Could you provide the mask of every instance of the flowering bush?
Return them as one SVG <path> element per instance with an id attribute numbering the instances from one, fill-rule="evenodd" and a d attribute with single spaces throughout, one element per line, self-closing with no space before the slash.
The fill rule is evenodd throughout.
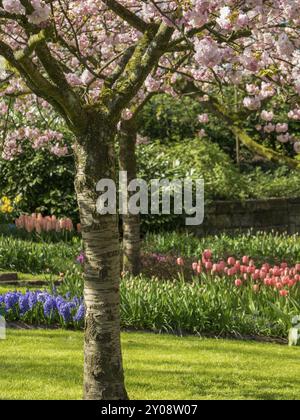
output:
<path id="1" fill-rule="evenodd" d="M 23 321 L 31 324 L 54 325 L 59 325 L 63 327 L 71 327 L 82 328 L 84 319 L 84 304 L 82 298 L 75 297 L 71 298 L 69 294 L 62 296 L 55 292 L 51 293 L 44 291 L 28 291 L 24 294 L 17 291 L 13 291 L 0 296 L 0 306 L 7 321 Z"/>

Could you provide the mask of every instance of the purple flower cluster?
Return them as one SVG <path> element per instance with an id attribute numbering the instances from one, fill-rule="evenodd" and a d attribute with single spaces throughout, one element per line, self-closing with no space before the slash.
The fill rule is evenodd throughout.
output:
<path id="1" fill-rule="evenodd" d="M 85 310 L 83 299 L 76 297 L 72 298 L 70 295 L 62 296 L 55 293 L 50 293 L 46 291 L 28 291 L 24 294 L 17 291 L 13 291 L 0 296 L 0 308 L 5 314 L 6 320 L 23 320 L 34 323 L 59 324 L 63 326 L 75 326 L 82 325 L 84 320 Z"/>
<path id="2" fill-rule="evenodd" d="M 76 261 L 77 263 L 81 265 L 84 265 L 86 258 L 84 253 L 83 251 L 77 256 Z"/>
<path id="3" fill-rule="evenodd" d="M 153 257 L 157 262 L 162 263 L 163 263 L 167 262 L 168 258 L 167 256 L 161 254 L 155 253 L 153 253 L 152 255 L 152 259 Z"/>

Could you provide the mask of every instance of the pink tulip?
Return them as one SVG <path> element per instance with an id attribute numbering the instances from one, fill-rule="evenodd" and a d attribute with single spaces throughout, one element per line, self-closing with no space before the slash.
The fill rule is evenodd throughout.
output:
<path id="1" fill-rule="evenodd" d="M 247 267 L 244 265 L 243 264 L 240 268 L 240 272 L 243 273 L 247 273 Z"/>
<path id="2" fill-rule="evenodd" d="M 233 267 L 234 268 L 230 268 L 228 271 L 228 275 L 230 276 L 233 276 L 237 274 L 237 270 Z"/>
<path id="3" fill-rule="evenodd" d="M 272 284 L 272 279 L 268 278 L 267 277 L 264 281 L 264 284 L 267 286 L 271 286 Z"/>
<path id="4" fill-rule="evenodd" d="M 231 266 L 235 265 L 236 262 L 235 258 L 231 257 L 229 257 L 227 262 L 229 266 L 230 264 Z"/>
<path id="5" fill-rule="evenodd" d="M 281 295 L 279 296 L 286 297 L 289 295 L 289 292 L 286 290 L 280 290 L 279 294 Z"/>
<path id="6" fill-rule="evenodd" d="M 219 263 L 220 271 L 224 271 L 224 270 L 226 266 L 226 265 L 225 261 L 220 261 Z"/>
<path id="7" fill-rule="evenodd" d="M 219 271 L 219 265 L 217 264 L 213 264 L 212 271 L 214 273 L 218 273 Z"/>
<path id="8" fill-rule="evenodd" d="M 236 281 L 235 279 L 235 285 L 236 287 L 240 287 L 244 284 L 243 283 L 241 279 L 237 279 Z"/>
<path id="9" fill-rule="evenodd" d="M 38 234 L 41 234 L 42 232 L 42 226 L 39 219 L 37 219 L 35 225 L 35 229 Z"/>
<path id="10" fill-rule="evenodd" d="M 240 271 L 241 267 L 241 265 L 239 261 L 236 261 L 235 266 L 236 270 L 239 271 Z"/>
<path id="11" fill-rule="evenodd" d="M 244 265 L 248 265 L 249 263 L 249 257 L 247 256 L 243 256 L 242 261 L 242 262 Z"/>
<path id="12" fill-rule="evenodd" d="M 197 273 L 200 274 L 202 273 L 202 267 L 199 263 L 197 266 Z"/>
<path id="13" fill-rule="evenodd" d="M 262 269 L 259 273 L 259 276 L 261 280 L 264 280 L 266 278 L 267 274 L 267 272 L 263 270 Z"/>
<path id="14" fill-rule="evenodd" d="M 203 253 L 203 256 L 205 260 L 210 260 L 212 257 L 212 251 L 210 249 L 206 249 Z"/>
<path id="15" fill-rule="evenodd" d="M 177 258 L 176 262 L 178 266 L 184 266 L 184 262 L 183 258 Z"/>
<path id="16" fill-rule="evenodd" d="M 208 272 L 209 271 L 211 270 L 213 265 L 212 262 L 208 261 L 205 263 L 205 268 Z"/>

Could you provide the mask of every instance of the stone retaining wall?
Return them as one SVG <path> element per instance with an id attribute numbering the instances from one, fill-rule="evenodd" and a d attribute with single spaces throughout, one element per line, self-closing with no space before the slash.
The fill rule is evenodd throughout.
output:
<path id="1" fill-rule="evenodd" d="M 286 232 L 290 234 L 300 233 L 300 198 L 294 199 L 280 199 L 258 200 L 247 200 L 243 202 L 215 202 L 206 207 L 205 212 L 205 219 L 203 225 L 192 229 L 199 235 L 216 234 L 221 232 L 232 233 L 238 230 L 245 232 L 252 228 L 255 231 L 269 231 L 273 230 L 279 232 Z"/>

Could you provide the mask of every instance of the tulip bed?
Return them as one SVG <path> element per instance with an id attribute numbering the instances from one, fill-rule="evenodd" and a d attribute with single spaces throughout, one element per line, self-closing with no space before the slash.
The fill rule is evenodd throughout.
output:
<path id="1" fill-rule="evenodd" d="M 234 279 L 234 285 L 239 288 L 246 284 L 251 285 L 253 293 L 260 293 L 262 288 L 267 287 L 279 292 L 280 297 L 287 297 L 292 290 L 295 297 L 299 297 L 300 273 L 300 264 L 298 263 L 290 268 L 286 262 L 283 262 L 279 265 L 271 265 L 267 263 L 257 266 L 254 261 L 247 256 L 243 256 L 241 260 L 238 260 L 234 257 L 228 257 L 227 261 L 213 261 L 212 250 L 208 249 L 203 252 L 201 260 L 192 263 L 192 269 L 195 274 L 200 276 L 204 272 L 208 275 L 217 279 L 224 276 L 230 279 Z M 179 267 L 184 267 L 185 263 L 183 257 L 178 257 L 176 262 Z"/>
<path id="2" fill-rule="evenodd" d="M 167 234 L 147 237 L 144 243 L 144 252 L 152 252 L 152 266 L 163 274 L 156 276 L 152 276 L 145 272 L 135 279 L 125 275 L 121 283 L 121 321 L 124 328 L 181 333 L 204 334 L 258 335 L 282 337 L 286 338 L 290 327 L 292 318 L 300 314 L 300 240 L 298 236 L 260 234 L 256 235 L 241 235 L 235 238 L 223 236 L 213 238 L 197 239 L 188 235 Z M 81 266 L 85 258 L 78 239 L 54 244 L 33 242 L 3 236 L 0 240 L 0 262 L 7 262 L 13 268 L 30 267 L 33 272 L 53 274 L 53 279 L 58 279 L 56 273 L 62 272 L 63 285 L 56 290 L 49 284 L 46 291 L 34 291 L 12 292 L 8 290 L 0 292 L 0 309 L 5 312 L 7 321 L 22 321 L 36 325 L 59 325 L 63 327 L 82 328 L 84 313 L 82 301 L 83 289 Z M 212 244 L 211 249 L 204 249 L 208 241 Z M 172 270 L 164 271 L 166 265 Z"/>
<path id="3" fill-rule="evenodd" d="M 271 287 L 262 287 L 259 291 L 254 291 L 251 281 L 243 283 L 241 287 L 237 287 L 234 280 L 225 276 L 216 278 L 210 275 L 203 274 L 190 283 L 180 280 L 163 282 L 159 280 L 151 280 L 141 277 L 123 281 L 121 285 L 121 309 L 122 325 L 127 328 L 131 328 L 178 333 L 190 333 L 200 335 L 249 335 L 287 338 L 292 318 L 300 314 L 299 289 L 293 288 L 289 296 L 282 296 L 278 291 Z"/>
<path id="4" fill-rule="evenodd" d="M 232 255 L 240 259 L 245 255 L 249 255 L 258 264 L 262 264 L 266 262 L 274 264 L 278 264 L 284 261 L 292 265 L 300 261 L 300 235 L 294 235 L 280 234 L 276 232 L 267 233 L 263 232 L 254 233 L 250 231 L 248 233 L 232 235 L 223 234 L 198 238 L 191 234 L 172 232 L 166 232 L 159 234 L 148 234 L 145 239 L 143 245 L 145 253 L 154 253 L 164 255 L 180 256 L 186 258 L 191 258 L 201 255 L 204 249 L 211 249 L 216 259 L 226 259 Z"/>

